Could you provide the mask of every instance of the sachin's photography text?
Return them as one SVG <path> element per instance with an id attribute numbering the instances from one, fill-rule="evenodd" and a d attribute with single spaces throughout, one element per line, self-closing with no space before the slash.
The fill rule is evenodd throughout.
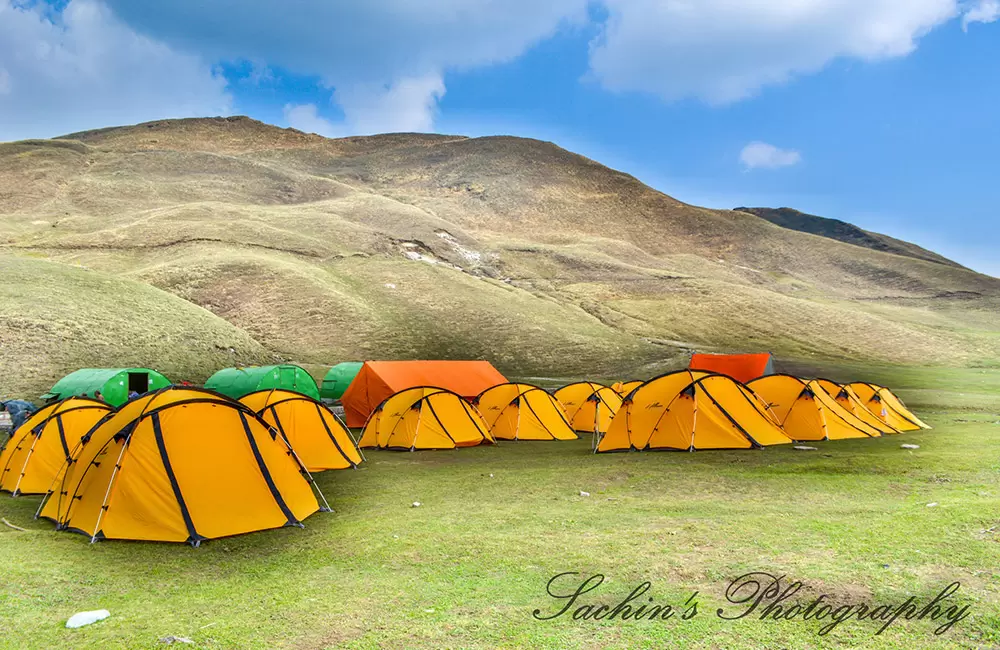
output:
<path id="1" fill-rule="evenodd" d="M 935 622 L 934 634 L 942 635 L 970 614 L 970 605 L 955 604 L 952 598 L 960 588 L 960 582 L 953 582 L 931 598 L 923 599 L 911 596 L 900 602 L 882 603 L 842 603 L 823 593 L 811 599 L 795 598 L 806 584 L 764 572 L 753 572 L 741 576 L 730 583 L 725 592 L 725 599 L 730 605 L 716 609 L 715 614 L 719 619 L 731 621 L 755 618 L 759 620 L 781 621 L 798 620 L 821 623 L 817 633 L 824 636 L 851 619 L 877 624 L 874 634 L 879 635 L 899 620 Z M 534 609 L 533 618 L 544 621 L 567 617 L 579 621 L 661 621 L 675 619 L 686 621 L 699 616 L 699 592 L 695 592 L 678 605 L 658 602 L 647 594 L 653 585 L 648 581 L 638 584 L 628 595 L 612 604 L 591 601 L 592 593 L 606 580 L 603 574 L 584 575 L 577 572 L 563 572 L 550 579 L 545 592 L 556 602 L 550 609 Z"/>

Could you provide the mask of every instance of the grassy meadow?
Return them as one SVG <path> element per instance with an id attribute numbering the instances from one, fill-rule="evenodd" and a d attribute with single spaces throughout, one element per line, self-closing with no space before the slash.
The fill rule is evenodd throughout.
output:
<path id="1" fill-rule="evenodd" d="M 823 375 L 877 379 L 891 385 L 935 429 L 885 438 L 819 443 L 812 453 L 783 448 L 752 451 L 591 455 L 588 439 L 564 443 L 513 443 L 449 452 L 370 452 L 360 470 L 322 473 L 316 478 L 336 512 L 311 516 L 304 529 L 285 529 L 208 542 L 197 550 L 183 545 L 118 542 L 89 543 L 82 536 L 53 531 L 50 522 L 32 520 L 38 498 L 0 496 L 0 515 L 26 532 L 0 525 L 0 648 L 160 648 L 168 635 L 187 637 L 203 648 L 821 648 L 1000 648 L 1000 369 L 911 369 L 830 367 Z M 721 621 L 714 612 L 725 605 L 724 592 L 732 579 L 756 570 L 803 580 L 805 602 L 821 593 L 837 604 L 899 604 L 911 595 L 924 603 L 953 581 L 962 582 L 954 602 L 970 605 L 970 615 L 940 637 L 933 633 L 939 622 L 898 622 L 876 637 L 877 623 L 849 620 L 822 637 L 818 621 Z M 607 622 L 533 619 L 534 609 L 551 615 L 560 608 L 545 592 L 550 577 L 568 571 L 607 576 L 605 582 L 580 603 L 615 605 L 644 580 L 653 583 L 647 596 L 680 609 L 697 589 L 700 613 L 691 620 Z M 73 612 L 100 608 L 110 609 L 112 618 L 75 631 L 62 627 Z M 902 443 L 919 444 L 917 451 L 900 449 Z"/>

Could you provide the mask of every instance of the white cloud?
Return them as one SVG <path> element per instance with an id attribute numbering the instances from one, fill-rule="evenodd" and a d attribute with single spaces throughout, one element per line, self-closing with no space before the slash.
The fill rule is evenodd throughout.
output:
<path id="1" fill-rule="evenodd" d="M 331 138 L 340 137 L 347 135 L 342 129 L 318 114 L 318 110 L 316 104 L 286 104 L 283 111 L 284 119 L 287 125 L 291 127 L 307 133 L 312 133 Z"/>
<path id="2" fill-rule="evenodd" d="M 968 31 L 968 26 L 973 23 L 991 23 L 1000 19 L 1000 0 L 979 0 L 977 4 L 967 9 L 962 18 L 962 27 L 964 31 Z"/>
<path id="3" fill-rule="evenodd" d="M 0 141 L 33 137 L 49 137 L 74 131 L 168 117 L 228 114 L 231 104 L 224 79 L 197 57 L 175 51 L 162 43 L 138 34 L 118 20 L 107 7 L 92 0 L 71 0 L 60 13 L 41 5 L 28 5 L 8 0 L 0 0 L 0 87 Z"/>
<path id="4" fill-rule="evenodd" d="M 355 2 L 320 0 L 285 2 L 270 0 L 174 0 L 152 3 L 145 0 L 106 0 L 125 21 L 147 33 L 216 60 L 253 60 L 301 74 L 319 76 L 345 114 L 344 128 L 359 133 L 400 130 L 431 130 L 437 102 L 444 94 L 443 74 L 508 61 L 555 33 L 561 25 L 586 21 L 588 0 L 398 0 L 367 0 Z"/>
<path id="5" fill-rule="evenodd" d="M 747 170 L 760 168 L 771 169 L 795 165 L 801 162 L 801 154 L 794 150 L 784 150 L 767 143 L 756 141 L 748 144 L 743 148 L 740 154 L 740 160 Z"/>
<path id="6" fill-rule="evenodd" d="M 445 94 L 445 86 L 440 74 L 429 74 L 421 77 L 402 78 L 387 86 L 379 84 L 359 84 L 337 89 L 334 94 L 334 101 L 342 107 L 347 124 L 355 133 L 368 134 L 383 131 L 428 131 L 432 129 L 438 100 Z"/>
<path id="7" fill-rule="evenodd" d="M 330 137 L 339 137 L 389 132 L 426 132 L 432 130 L 438 101 L 445 92 L 443 80 L 437 74 L 419 78 L 407 78 L 399 80 L 390 86 L 371 84 L 358 85 L 334 92 L 334 99 L 344 112 L 344 122 L 336 123 L 320 116 L 316 104 L 289 104 L 284 107 L 284 118 L 288 126 L 307 132 Z"/>
<path id="8" fill-rule="evenodd" d="M 928 31 L 958 15 L 958 0 L 604 0 L 610 13 L 602 34 L 591 44 L 591 73 L 606 88 L 616 91 L 637 91 L 653 93 L 669 101 L 692 97 L 720 105 L 752 96 L 765 86 L 783 83 L 794 77 L 818 71 L 837 58 L 846 57 L 872 61 L 906 55 L 916 47 L 917 40 Z"/>

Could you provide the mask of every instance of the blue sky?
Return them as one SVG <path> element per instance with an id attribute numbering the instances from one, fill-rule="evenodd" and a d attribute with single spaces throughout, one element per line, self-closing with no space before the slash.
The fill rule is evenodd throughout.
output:
<path id="1" fill-rule="evenodd" d="M 51 136 L 76 130 L 169 117 L 236 113 L 331 136 L 415 129 L 474 135 L 509 134 L 546 139 L 626 172 L 681 200 L 710 207 L 785 206 L 840 219 L 924 245 L 983 272 L 1000 275 L 1000 186 L 995 152 L 1000 151 L 1000 2 L 996 0 L 660 0 L 506 0 L 371 0 L 365 3 L 307 0 L 292 4 L 260 0 L 174 0 L 168 4 L 125 0 L 72 0 L 55 4 L 0 0 L 0 140 Z"/>

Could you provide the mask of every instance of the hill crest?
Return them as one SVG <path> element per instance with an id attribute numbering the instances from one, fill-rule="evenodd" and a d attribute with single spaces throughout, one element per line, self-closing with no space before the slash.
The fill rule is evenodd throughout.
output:
<path id="1" fill-rule="evenodd" d="M 123 279 L 121 309 L 106 316 L 156 330 L 149 308 L 129 302 L 143 284 L 169 293 L 213 314 L 246 340 L 232 358 L 233 365 L 263 357 L 323 366 L 346 360 L 381 358 L 486 358 L 512 376 L 640 376 L 682 363 L 690 350 L 770 350 L 790 359 L 854 359 L 907 363 L 982 363 L 1000 357 L 1000 339 L 992 315 L 1000 303 L 1000 281 L 933 258 L 889 252 L 788 229 L 748 211 L 712 210 L 682 203 L 625 174 L 546 142 L 506 136 L 474 137 L 394 133 L 332 140 L 243 118 L 201 118 L 164 121 L 71 134 L 55 140 L 0 144 L 0 259 L 42 258 L 69 268 L 85 267 Z M 5 342 L 0 371 L 34 390 L 48 388 L 58 368 L 86 365 L 96 316 L 84 303 L 98 302 L 98 285 L 83 283 L 77 299 L 53 306 L 65 322 L 83 322 L 77 339 L 50 342 L 59 355 L 44 373 L 23 379 L 17 369 L 32 362 L 14 351 L 25 339 L 24 314 L 32 295 L 10 286 L 0 288 L 0 336 Z M 39 267 L 24 267 L 25 286 L 46 286 Z M 128 341 L 106 349 L 106 364 L 127 357 Z M 165 320 L 186 323 L 194 312 L 177 310 Z M 204 370 L 193 364 L 188 378 L 197 379 Z M 45 318 L 38 314 L 33 326 L 43 332 Z M 154 368 L 161 360 L 154 355 L 142 364 Z"/>

